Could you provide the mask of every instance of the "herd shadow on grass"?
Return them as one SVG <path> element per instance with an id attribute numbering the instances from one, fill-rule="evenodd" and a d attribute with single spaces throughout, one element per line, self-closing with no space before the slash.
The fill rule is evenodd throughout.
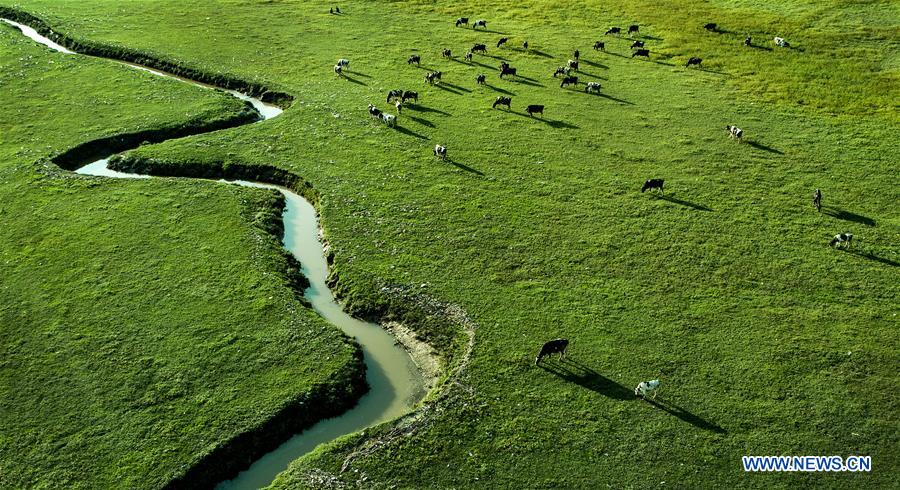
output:
<path id="1" fill-rule="evenodd" d="M 538 366 L 565 381 L 573 383 L 599 394 L 616 400 L 627 401 L 640 399 L 633 390 L 610 379 L 578 361 L 569 357 L 559 361 L 551 359 Z M 659 397 L 655 399 L 646 398 L 644 401 L 698 428 L 720 434 L 726 433 L 725 429 L 673 403 Z"/>
<path id="2" fill-rule="evenodd" d="M 876 227 L 876 222 L 874 219 L 842 209 L 828 206 L 823 206 L 823 214 L 842 220 L 858 223 L 871 227 Z"/>

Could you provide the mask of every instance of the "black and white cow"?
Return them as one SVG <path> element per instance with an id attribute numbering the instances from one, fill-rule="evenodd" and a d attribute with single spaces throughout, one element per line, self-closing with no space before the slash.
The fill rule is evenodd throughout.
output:
<path id="1" fill-rule="evenodd" d="M 398 101 L 395 101 L 395 107 L 397 111 L 397 114 L 400 115 L 402 111 L 402 103 L 399 99 Z"/>
<path id="2" fill-rule="evenodd" d="M 840 247 L 849 249 L 852 244 L 853 235 L 849 233 L 841 233 L 834 236 L 829 245 L 833 247 L 840 248 Z"/>
<path id="3" fill-rule="evenodd" d="M 507 66 L 507 67 L 501 69 L 500 76 L 501 80 L 502 79 L 504 75 L 508 75 L 517 76 L 517 69 L 512 67 Z"/>
<path id="4" fill-rule="evenodd" d="M 420 65 L 420 55 L 414 54 L 408 58 L 407 62 L 408 64 L 412 64 L 414 63 L 418 65 L 416 66 Z"/>
<path id="5" fill-rule="evenodd" d="M 341 77 L 343 76 L 342 71 L 342 67 L 339 65 L 335 65 L 333 68 L 334 73 L 338 76 Z"/>
<path id="6" fill-rule="evenodd" d="M 631 49 L 639 48 L 643 48 L 644 46 L 644 41 L 637 40 L 633 42 L 631 46 Z"/>
<path id="7" fill-rule="evenodd" d="M 434 156 L 442 160 L 445 160 L 447 156 L 447 148 L 444 146 L 438 144 L 434 148 Z"/>
<path id="8" fill-rule="evenodd" d="M 484 44 L 475 44 L 471 49 L 470 51 L 474 53 L 475 52 L 479 52 L 483 54 L 486 54 L 486 45 Z"/>
<path id="9" fill-rule="evenodd" d="M 621 28 L 617 27 L 611 27 L 611 28 L 607 30 L 605 34 L 608 35 L 612 34 L 619 35 L 621 34 Z"/>
<path id="10" fill-rule="evenodd" d="M 382 112 L 381 110 L 377 109 L 374 105 L 370 104 L 368 104 L 368 111 L 371 117 L 376 118 L 381 118 Z"/>
<path id="11" fill-rule="evenodd" d="M 569 68 L 575 71 L 579 71 L 579 61 L 577 60 L 571 60 L 571 59 L 567 61 L 567 68 Z"/>
<path id="12" fill-rule="evenodd" d="M 404 104 L 408 100 L 412 99 L 413 100 L 417 103 L 418 96 L 417 92 L 413 91 L 404 91 L 401 97 L 401 100 Z"/>
<path id="13" fill-rule="evenodd" d="M 473 25 L 473 30 L 478 27 L 482 27 L 482 28 L 486 29 L 486 20 L 476 20 Z"/>
<path id="14" fill-rule="evenodd" d="M 505 105 L 509 111 L 511 108 L 511 97 L 499 96 L 498 96 L 492 105 L 492 108 L 496 108 L 496 106 L 501 105 Z"/>
<path id="15" fill-rule="evenodd" d="M 821 203 L 822 197 L 820 189 L 816 189 L 813 194 L 813 203 L 817 210 L 817 211 L 821 212 Z"/>
<path id="16" fill-rule="evenodd" d="M 529 44 L 527 40 L 523 42 L 523 49 L 527 51 L 529 48 Z"/>
<path id="17" fill-rule="evenodd" d="M 557 67 L 553 75 L 555 77 L 559 76 L 560 75 L 566 76 L 570 74 L 571 69 L 567 67 L 566 67 L 561 66 Z"/>
<path id="18" fill-rule="evenodd" d="M 446 48 L 442 49 L 442 57 L 446 58 L 450 58 L 452 57 L 451 50 Z"/>
<path id="19" fill-rule="evenodd" d="M 562 360 L 566 354 L 569 343 L 569 339 L 556 339 L 547 342 L 542 346 L 535 360 L 535 365 L 538 365 L 541 359 L 546 356 L 550 356 L 555 353 L 559 353 L 559 360 Z"/>
<path id="20" fill-rule="evenodd" d="M 390 90 L 387 95 L 386 103 L 390 103 L 392 99 L 398 99 L 402 98 L 403 94 L 403 90 Z"/>
<path id="21" fill-rule="evenodd" d="M 508 39 L 507 37 L 503 37 L 499 39 L 496 46 L 499 48 L 502 45 L 506 43 L 507 43 Z"/>
<path id="22" fill-rule="evenodd" d="M 349 67 L 350 61 L 342 58 L 337 61 L 336 66 L 340 66 L 348 71 L 349 71 Z"/>
<path id="23" fill-rule="evenodd" d="M 601 87 L 600 83 L 596 82 L 588 82 L 585 88 L 585 92 L 592 93 L 597 93 L 600 91 Z"/>
<path id="24" fill-rule="evenodd" d="M 776 46 L 783 47 L 790 47 L 790 44 L 782 38 L 780 37 L 775 37 L 774 39 L 774 43 Z"/>
<path id="25" fill-rule="evenodd" d="M 748 36 L 744 41 L 744 45 L 750 47 L 748 46 L 752 46 L 752 38 Z"/>
<path id="26" fill-rule="evenodd" d="M 642 193 L 648 190 L 657 189 L 662 193 L 664 193 L 663 189 L 664 185 L 664 179 L 648 179 L 642 187 L 641 191 Z"/>
<path id="27" fill-rule="evenodd" d="M 424 78 L 425 82 L 433 85 L 435 82 L 441 80 L 441 75 L 442 75 L 440 71 L 436 71 L 434 72 L 430 72 L 426 74 Z"/>
<path id="28" fill-rule="evenodd" d="M 742 141 L 743 130 L 737 127 L 732 125 L 727 125 L 726 129 L 729 133 L 730 137 L 738 139 L 738 141 Z"/>
<path id="29" fill-rule="evenodd" d="M 471 62 L 472 60 L 473 53 L 470 51 L 465 54 L 464 58 L 466 62 Z"/>
<path id="30" fill-rule="evenodd" d="M 486 82 L 486 76 L 483 74 L 478 74 L 476 77 L 476 83 L 480 85 L 484 85 Z"/>
<path id="31" fill-rule="evenodd" d="M 575 85 L 577 88 L 578 81 L 578 77 L 572 76 L 568 76 L 563 78 L 560 86 L 562 88 L 567 86 L 568 85 Z"/>
<path id="32" fill-rule="evenodd" d="M 651 52 L 647 49 L 638 49 L 633 52 L 632 57 L 633 58 L 639 56 L 641 56 L 649 58 Z"/>
<path id="33" fill-rule="evenodd" d="M 385 125 L 392 128 L 396 126 L 396 123 L 397 117 L 394 115 L 386 113 L 382 113 L 381 118 Z"/>
<path id="34" fill-rule="evenodd" d="M 526 111 L 529 115 L 533 117 L 534 114 L 537 113 L 543 115 L 544 110 L 544 106 L 542 105 L 528 105 L 526 109 Z"/>
<path id="35" fill-rule="evenodd" d="M 456 27 L 458 27 L 461 25 L 468 25 L 469 21 L 469 19 L 465 17 L 461 17 L 456 20 Z"/>
<path id="36" fill-rule="evenodd" d="M 691 57 L 687 62 L 685 66 L 688 67 L 695 65 L 699 68 L 702 68 L 702 59 L 697 57 Z"/>
<path id="37" fill-rule="evenodd" d="M 601 41 L 596 41 L 593 46 L 593 50 L 604 51 L 605 49 L 605 43 Z"/>

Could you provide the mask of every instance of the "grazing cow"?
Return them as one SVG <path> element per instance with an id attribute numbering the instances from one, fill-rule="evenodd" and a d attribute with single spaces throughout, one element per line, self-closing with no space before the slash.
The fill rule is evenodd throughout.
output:
<path id="1" fill-rule="evenodd" d="M 546 356 L 551 356 L 552 354 L 559 353 L 559 360 L 563 359 L 567 350 L 569 342 L 567 339 L 556 339 L 547 342 L 542 346 L 535 360 L 535 365 L 538 365 L 541 359 Z"/>
<path id="2" fill-rule="evenodd" d="M 396 125 L 396 121 L 397 117 L 394 115 L 386 113 L 382 113 L 381 117 L 383 122 L 389 127 L 395 127 Z"/>
<path id="3" fill-rule="evenodd" d="M 486 76 L 483 74 L 478 74 L 476 77 L 476 83 L 480 85 L 484 85 L 486 82 Z"/>
<path id="4" fill-rule="evenodd" d="M 526 111 L 529 115 L 533 117 L 534 114 L 537 113 L 543 115 L 544 110 L 544 106 L 542 105 L 528 105 L 526 109 Z"/>
<path id="5" fill-rule="evenodd" d="M 502 69 L 501 68 L 500 77 L 502 79 L 504 75 L 508 75 L 517 76 L 517 68 L 507 67 Z"/>
<path id="6" fill-rule="evenodd" d="M 377 109 L 374 105 L 370 104 L 368 104 L 368 111 L 370 115 L 374 118 L 381 118 L 382 112 L 381 110 Z"/>
<path id="7" fill-rule="evenodd" d="M 508 62 L 504 61 L 502 61 L 499 66 L 500 71 L 502 71 L 509 68 L 510 66 Z"/>
<path id="8" fill-rule="evenodd" d="M 465 54 L 464 58 L 466 62 L 471 62 L 472 60 L 472 55 L 473 55 L 471 51 L 470 51 Z"/>
<path id="9" fill-rule="evenodd" d="M 434 147 L 434 156 L 442 160 L 446 160 L 447 154 L 447 148 L 439 144 Z"/>
<path id="10" fill-rule="evenodd" d="M 523 42 L 523 48 L 524 50 L 528 50 L 529 46 L 528 42 L 527 40 Z"/>
<path id="11" fill-rule="evenodd" d="M 397 111 L 398 115 L 402 112 L 402 102 L 400 101 L 396 101 L 395 103 L 395 107 Z"/>
<path id="12" fill-rule="evenodd" d="M 432 85 L 437 81 L 441 80 L 441 74 L 440 70 L 435 72 L 430 72 L 426 74 L 424 78 L 426 83 L 432 84 Z"/>
<path id="13" fill-rule="evenodd" d="M 822 198 L 820 189 L 816 189 L 813 194 L 813 203 L 817 210 L 817 211 L 821 212 L 821 198 Z"/>
<path id="14" fill-rule="evenodd" d="M 405 104 L 407 100 L 411 99 L 415 101 L 417 103 L 418 96 L 417 92 L 413 91 L 404 91 L 401 97 L 401 102 Z"/>
<path id="15" fill-rule="evenodd" d="M 496 46 L 499 48 L 501 45 L 505 44 L 508 40 L 508 38 L 504 37 L 503 37 L 499 39 Z"/>
<path id="16" fill-rule="evenodd" d="M 664 193 L 663 186 L 664 188 L 664 179 L 648 179 L 642 187 L 641 191 L 642 193 L 648 190 L 659 189 L 660 193 Z"/>
<path id="17" fill-rule="evenodd" d="M 342 73 L 342 67 L 339 65 L 335 65 L 333 68 L 334 73 L 340 77 L 343 76 Z"/>
<path id="18" fill-rule="evenodd" d="M 401 98 L 402 98 L 403 92 L 402 90 L 390 90 L 387 95 L 386 103 L 390 103 L 392 99 Z"/>
<path id="19" fill-rule="evenodd" d="M 644 41 L 636 40 L 638 41 L 634 41 L 631 46 L 631 49 L 639 48 L 643 48 L 644 46 Z"/>
<path id="20" fill-rule="evenodd" d="M 335 7 L 335 12 L 336 14 L 340 14 L 342 13 L 339 7 Z"/>
<path id="21" fill-rule="evenodd" d="M 628 29 L 628 33 L 629 35 L 638 33 L 639 29 L 639 27 L 640 26 L 632 24 L 634 25 L 630 25 Z"/>
<path id="22" fill-rule="evenodd" d="M 752 46 L 752 38 L 748 36 L 744 41 L 744 45 L 750 47 L 748 46 Z"/>
<path id="23" fill-rule="evenodd" d="M 601 41 L 596 41 L 593 46 L 594 51 L 595 50 L 604 51 L 605 49 L 605 43 Z"/>
<path id="24" fill-rule="evenodd" d="M 600 83 L 596 82 L 588 82 L 586 85 L 585 91 L 589 93 L 594 92 L 599 92 L 601 88 L 601 87 Z"/>
<path id="25" fill-rule="evenodd" d="M 573 57 L 575 61 L 578 61 L 580 58 L 580 51 L 576 49 L 573 53 Z"/>
<path id="26" fill-rule="evenodd" d="M 346 68 L 348 69 L 350 62 L 349 60 L 345 59 L 339 59 L 336 64 L 337 66 L 341 66 L 342 68 Z"/>
<path id="27" fill-rule="evenodd" d="M 829 245 L 833 247 L 842 247 L 848 249 L 851 247 L 852 243 L 853 235 L 849 233 L 841 233 L 834 236 Z"/>
<path id="28" fill-rule="evenodd" d="M 578 77 L 572 76 L 568 76 L 563 78 L 560 86 L 561 88 L 566 87 L 566 86 L 571 84 L 577 86 L 578 81 Z"/>
<path id="29" fill-rule="evenodd" d="M 482 27 L 482 28 L 486 29 L 486 20 L 476 20 L 473 25 L 473 30 L 478 27 Z"/>
<path id="30" fill-rule="evenodd" d="M 704 25 L 704 29 L 713 32 L 717 31 L 718 27 L 716 23 L 708 23 Z"/>
<path id="31" fill-rule="evenodd" d="M 737 138 L 739 142 L 742 142 L 743 130 L 735 126 L 729 125 L 725 127 L 729 133 L 731 138 Z"/>
<path id="32" fill-rule="evenodd" d="M 639 56 L 643 56 L 649 58 L 651 52 L 647 49 L 638 49 L 633 52 L 632 57 L 633 58 Z"/>
<path id="33" fill-rule="evenodd" d="M 566 76 L 570 74 L 571 69 L 567 67 L 560 66 L 558 67 L 557 67 L 553 75 L 555 77 L 559 76 L 557 75 L 562 75 Z"/>
<path id="34" fill-rule="evenodd" d="M 780 37 L 775 37 L 774 40 L 775 45 L 781 47 L 790 47 L 790 44 L 782 38 Z"/>
<path id="35" fill-rule="evenodd" d="M 503 105 L 507 106 L 507 109 L 510 110 L 511 108 L 511 97 L 498 96 L 492 105 L 492 108 L 496 108 L 497 105 Z"/>
<path id="36" fill-rule="evenodd" d="M 471 49 L 470 51 L 474 53 L 475 52 L 481 52 L 482 54 L 486 54 L 486 45 L 484 44 L 475 44 Z"/>
<path id="37" fill-rule="evenodd" d="M 465 17 L 461 17 L 456 20 L 456 27 L 458 27 L 461 25 L 468 25 L 469 21 L 469 19 Z"/>
<path id="38" fill-rule="evenodd" d="M 701 68 L 702 59 L 697 57 L 691 57 L 687 62 L 685 66 L 688 67 L 692 65 L 695 65 L 699 67 L 697 68 Z"/>
<path id="39" fill-rule="evenodd" d="M 640 383 L 635 389 L 635 396 L 641 396 L 646 398 L 648 395 L 652 394 L 652 398 L 655 399 L 660 383 L 658 379 Z"/>
<path id="40" fill-rule="evenodd" d="M 568 60 L 566 66 L 571 69 L 575 71 L 579 71 L 579 61 L 575 60 Z"/>
<path id="41" fill-rule="evenodd" d="M 616 35 L 620 35 L 621 33 L 621 28 L 617 27 L 613 27 L 606 31 L 605 35 L 615 34 Z"/>
<path id="42" fill-rule="evenodd" d="M 408 64 L 412 64 L 415 63 L 418 67 L 420 64 L 420 55 L 418 55 L 414 54 L 409 57 L 407 61 Z"/>
<path id="43" fill-rule="evenodd" d="M 442 50 L 442 57 L 447 58 L 451 58 L 451 50 L 446 48 Z"/>

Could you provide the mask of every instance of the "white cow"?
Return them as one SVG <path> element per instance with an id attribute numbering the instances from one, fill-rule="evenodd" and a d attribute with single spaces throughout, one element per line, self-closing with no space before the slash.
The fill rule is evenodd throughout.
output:
<path id="1" fill-rule="evenodd" d="M 350 61 L 346 59 L 339 59 L 337 62 L 337 66 L 341 66 L 343 68 L 348 68 L 350 63 Z"/>
<path id="2" fill-rule="evenodd" d="M 434 155 L 438 158 L 442 160 L 445 160 L 447 156 L 447 148 L 439 144 L 435 146 L 434 151 Z"/>
<path id="3" fill-rule="evenodd" d="M 396 116 L 391 114 L 386 113 L 382 113 L 381 117 L 383 122 L 389 127 L 395 127 L 396 123 Z"/>
<path id="4" fill-rule="evenodd" d="M 645 382 L 641 382 L 635 389 L 635 396 L 642 396 L 646 398 L 648 395 L 652 393 L 652 398 L 655 399 L 657 391 L 660 385 L 660 381 L 657 379 Z"/>
<path id="5" fill-rule="evenodd" d="M 790 44 L 782 38 L 780 37 L 774 37 L 774 43 L 776 46 L 783 47 L 790 47 Z"/>
<path id="6" fill-rule="evenodd" d="M 600 83 L 594 82 L 588 82 L 586 86 L 585 91 L 588 92 L 599 92 L 601 88 L 601 87 Z"/>
<path id="7" fill-rule="evenodd" d="M 731 138 L 736 138 L 740 141 L 742 141 L 743 131 L 743 130 L 737 127 L 732 125 L 727 125 L 726 129 L 729 133 Z"/>

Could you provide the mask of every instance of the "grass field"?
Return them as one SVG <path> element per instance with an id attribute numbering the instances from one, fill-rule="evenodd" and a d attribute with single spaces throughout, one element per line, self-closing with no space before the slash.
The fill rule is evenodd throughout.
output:
<path id="1" fill-rule="evenodd" d="M 369 311 L 383 285 L 412 286 L 434 298 L 461 306 L 479 325 L 472 359 L 436 415 L 408 437 L 340 466 L 363 437 L 354 435 L 297 462 L 276 482 L 280 487 L 345 485 L 419 487 L 702 487 L 891 487 L 898 467 L 900 401 L 897 394 L 900 227 L 897 190 L 900 15 L 896 2 L 727 1 L 597 2 L 499 2 L 486 9 L 471 3 L 354 2 L 342 5 L 343 16 L 309 2 L 87 2 L 19 1 L 19 5 L 73 36 L 133 47 L 206 70 L 276 85 L 296 97 L 292 107 L 272 121 L 139 148 L 131 156 L 170 169 L 220 168 L 224 164 L 277 166 L 312 183 L 334 257 L 336 279 L 352 310 Z M 179 252 L 147 251 L 147 256 L 169 261 L 205 246 L 229 247 L 217 256 L 242 256 L 232 237 L 250 234 L 238 196 L 258 195 L 201 185 L 159 182 L 144 190 L 127 183 L 92 185 L 117 190 L 135 214 L 154 204 L 160 216 L 176 202 L 193 211 L 199 185 L 238 233 L 207 235 L 159 220 L 121 219 L 123 211 L 103 208 L 86 218 L 135 226 L 116 231 L 132 238 L 148 226 L 178 242 Z M 872 455 L 873 473 L 751 475 L 740 470 L 741 454 Z M 367 102 L 386 108 L 383 98 L 393 88 L 419 90 L 420 104 L 405 107 L 395 131 L 373 122 L 366 113 Z M 577 47 L 583 53 L 580 80 L 601 82 L 601 96 L 561 88 L 551 74 Z M 74 280 L 33 260 L 16 264 L 20 274 L 48 274 L 56 286 L 33 302 L 35 310 L 66 298 Z M 206 318 L 248 314 L 276 333 L 287 317 L 221 300 L 207 304 Z M 636 22 L 653 54 L 650 61 L 630 58 L 630 40 L 601 35 L 609 26 Z M 89 226 L 61 232 L 41 219 L 69 247 L 52 255 L 63 264 L 90 246 Z M 557 336 L 571 339 L 570 362 L 532 365 L 539 344 Z M 348 360 L 338 335 L 320 338 L 316 348 L 340 351 L 334 364 L 291 367 L 325 377 Z M 207 297 L 240 284 L 212 269 L 216 261 L 190 260 L 197 276 L 217 278 Z M 634 399 L 632 390 L 640 380 L 662 379 L 658 405 Z M 22 154 L 7 144 L 2 160 L 20 166 L 48 153 L 41 141 Z M 77 315 L 40 311 L 33 321 L 89 325 Z M 666 178 L 666 198 L 639 193 L 640 184 L 649 177 Z M 858 241 L 848 253 L 828 248 L 831 235 L 851 231 Z M 452 27 L 457 16 L 488 19 L 488 32 Z M 113 260 L 116 241 L 105 235 L 93 241 L 98 257 Z M 123 75 L 115 90 L 151 91 L 145 80 Z M 465 64 L 461 54 L 476 41 L 488 43 L 488 54 Z M 505 58 L 524 76 L 500 81 L 495 67 Z M 160 292 L 132 290 L 130 305 L 160 301 Z M 330 66 L 340 57 L 352 60 L 346 79 L 335 78 Z M 442 70 L 444 83 L 431 88 L 421 81 L 426 69 Z M 234 275 L 259 275 L 259 262 L 236 262 Z M 729 140 L 723 128 L 730 123 L 745 129 L 745 144 Z M 513 112 L 489 108 L 497 95 L 513 96 Z M 530 119 L 522 110 L 531 103 L 547 105 L 544 119 Z M 450 163 L 436 162 L 430 151 L 437 142 L 449 148 Z M 107 469 L 117 475 L 149 470 L 139 462 Z M 815 187 L 823 190 L 824 211 L 817 214 L 809 199 Z M 53 463 L 41 463 L 32 480 L 53 487 L 54 477 L 40 478 Z M 26 325 L 4 334 L 10 341 L 41 330 Z M 682 67 L 688 56 L 704 57 L 704 71 Z M 75 214 L 73 199 L 42 198 Z M 20 251 L 24 239 L 20 230 L 3 247 Z M 786 37 L 795 49 L 773 49 L 774 35 Z M 404 63 L 411 52 L 422 53 L 422 69 Z M 94 136 L 72 132 L 59 148 Z M 200 213 L 196 229 L 223 219 Z M 172 272 L 159 285 L 188 286 Z M 25 76 L 6 84 L 35 91 Z M 701 28 L 715 21 L 727 32 L 715 35 Z M 18 176 L 30 193 L 50 192 Z M 210 370 L 209 382 L 222 383 L 229 375 Z M 147 322 L 157 322 L 163 307 L 145 312 Z M 178 119 L 176 114 L 150 113 L 153 121 Z M 21 447 L 4 441 L 3 454 L 18 454 Z M 253 406 L 260 401 L 234 396 L 228 401 Z M 22 133 L 52 132 L 53 127 L 35 125 Z M 593 52 L 591 44 L 605 39 L 607 53 Z M 79 290 L 96 296 L 101 287 L 87 283 Z M 185 417 L 160 417 L 160 423 L 183 424 Z M 500 36 L 510 37 L 509 48 L 493 47 Z M 488 74 L 488 86 L 475 85 L 477 73 Z M 107 202 L 93 187 L 85 199 Z M 740 45 L 746 33 L 762 48 Z M 453 49 L 455 60 L 440 59 L 444 47 Z M 21 315 L 14 302 L 0 312 Z M 171 443 L 186 455 L 196 448 Z M 428 321 L 414 326 L 428 337 Z M 45 119 L 83 116 L 48 113 Z M 23 193 L 4 183 L 0 192 Z M 235 408 L 222 404 L 225 421 Z M 201 94 L 183 98 L 200 105 Z"/>

